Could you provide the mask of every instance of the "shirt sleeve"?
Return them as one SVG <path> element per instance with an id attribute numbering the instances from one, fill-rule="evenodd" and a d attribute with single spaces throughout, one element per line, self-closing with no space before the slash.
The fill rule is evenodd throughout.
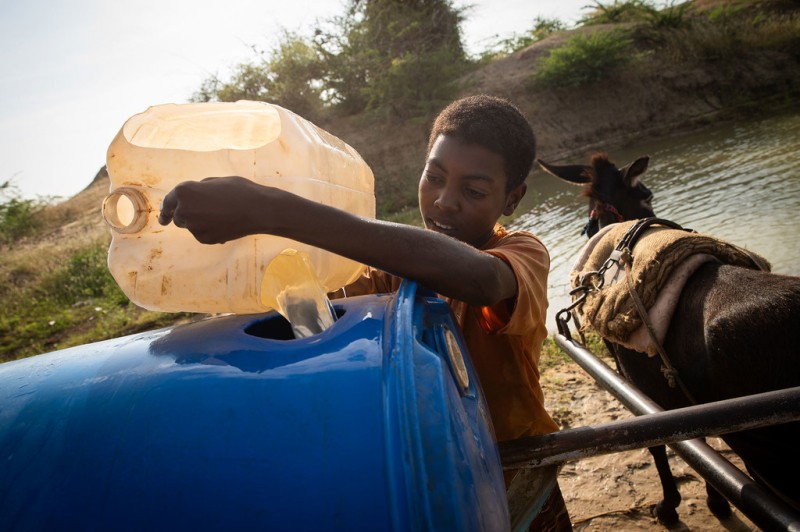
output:
<path id="1" fill-rule="evenodd" d="M 547 280 L 550 264 L 549 254 L 540 240 L 530 233 L 520 231 L 509 234 L 498 246 L 485 251 L 503 260 L 512 268 L 517 284 L 517 293 L 513 299 L 504 301 L 490 307 L 481 307 L 479 320 L 484 331 L 490 334 L 523 334 L 533 328 L 543 327 L 548 304 L 547 297 Z"/>

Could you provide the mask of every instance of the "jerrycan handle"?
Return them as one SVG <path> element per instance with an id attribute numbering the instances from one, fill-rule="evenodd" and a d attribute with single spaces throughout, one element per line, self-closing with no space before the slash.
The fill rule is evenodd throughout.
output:
<path id="1" fill-rule="evenodd" d="M 152 210 L 146 197 L 139 189 L 132 187 L 119 187 L 112 192 L 103 200 L 102 211 L 105 222 L 116 232 L 126 234 L 139 232 L 146 226 L 149 214 Z"/>

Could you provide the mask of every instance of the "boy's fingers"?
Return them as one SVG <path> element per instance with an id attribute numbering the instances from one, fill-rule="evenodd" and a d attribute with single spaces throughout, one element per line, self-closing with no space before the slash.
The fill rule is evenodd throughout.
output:
<path id="1" fill-rule="evenodd" d="M 177 200 L 173 191 L 167 194 L 162 202 L 158 220 L 160 224 L 165 226 L 169 224 L 173 219 L 176 207 L 177 207 Z"/>

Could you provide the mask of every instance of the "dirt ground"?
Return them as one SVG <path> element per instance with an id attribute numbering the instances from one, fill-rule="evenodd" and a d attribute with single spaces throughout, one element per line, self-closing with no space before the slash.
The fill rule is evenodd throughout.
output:
<path id="1" fill-rule="evenodd" d="M 647 450 L 643 449 L 595 457 L 565 464 L 559 476 L 559 481 L 575 530 L 586 531 L 649 531 L 668 530 L 651 515 L 651 507 L 661 499 L 661 489 L 655 467 Z M 599 387 L 590 376 L 574 363 L 565 363 L 542 371 L 542 382 L 548 410 L 563 428 L 596 425 L 633 416 L 613 396 Z M 679 484 L 682 500 L 678 510 L 681 522 L 670 530 L 709 531 L 740 531 L 759 530 L 756 526 L 734 507 L 732 517 L 722 520 L 717 519 L 708 509 L 705 502 L 705 484 L 701 477 L 669 449 L 671 469 Z M 740 468 L 741 463 L 719 438 L 710 438 L 707 442 Z"/>

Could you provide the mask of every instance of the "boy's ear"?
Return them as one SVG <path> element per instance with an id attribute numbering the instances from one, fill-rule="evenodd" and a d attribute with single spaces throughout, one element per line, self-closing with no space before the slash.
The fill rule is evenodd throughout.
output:
<path id="1" fill-rule="evenodd" d="M 527 190 L 527 184 L 523 182 L 514 189 L 509 193 L 507 194 L 506 201 L 503 212 L 504 215 L 508 216 L 512 214 L 524 196 Z"/>

